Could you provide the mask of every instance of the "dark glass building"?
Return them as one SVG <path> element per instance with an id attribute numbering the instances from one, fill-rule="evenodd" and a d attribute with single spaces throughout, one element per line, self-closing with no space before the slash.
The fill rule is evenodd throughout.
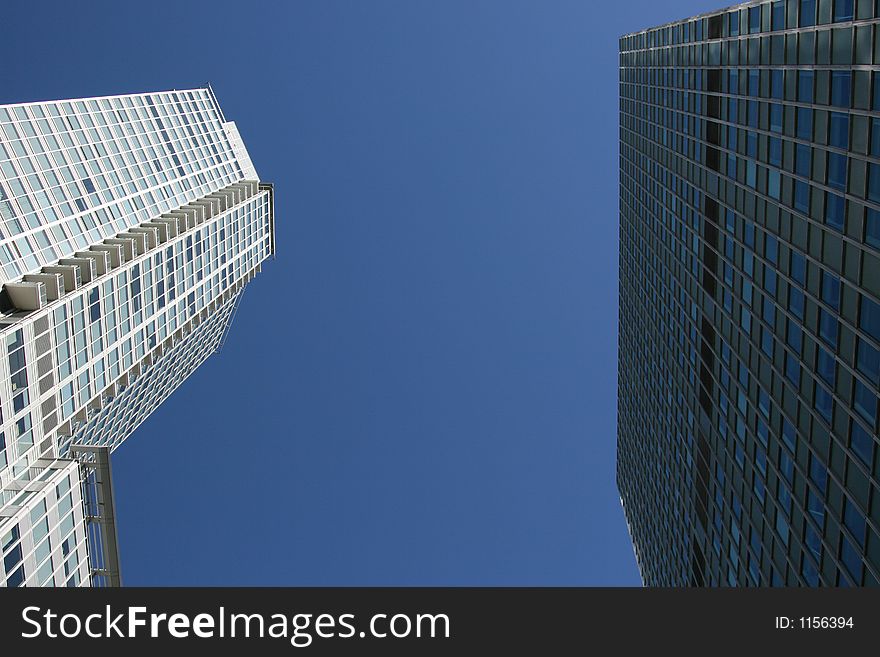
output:
<path id="1" fill-rule="evenodd" d="M 880 393 L 880 3 L 873 0 L 783 0 L 748 3 L 620 38 L 620 284 L 618 486 L 645 585 L 877 585 L 880 580 L 880 448 L 878 436 L 878 397 Z"/>

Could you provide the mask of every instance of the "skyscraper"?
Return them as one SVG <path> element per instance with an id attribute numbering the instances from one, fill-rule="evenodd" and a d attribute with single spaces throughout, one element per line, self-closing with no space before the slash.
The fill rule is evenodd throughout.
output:
<path id="1" fill-rule="evenodd" d="M 878 460 L 878 397 L 880 393 L 880 65 L 880 4 L 872 0 L 781 0 L 749 3 L 621 37 L 620 41 L 620 252 L 618 486 L 643 580 L 647 585 L 877 585 L 880 580 L 880 464 Z"/>
<path id="2" fill-rule="evenodd" d="M 191 90 L 0 106 L 0 350 L 0 547 L 3 559 L 0 586 L 60 586 L 120 584 L 109 454 L 196 368 L 221 345 L 244 288 L 274 251 L 273 187 L 260 181 L 234 123 L 226 120 L 210 87 Z"/>

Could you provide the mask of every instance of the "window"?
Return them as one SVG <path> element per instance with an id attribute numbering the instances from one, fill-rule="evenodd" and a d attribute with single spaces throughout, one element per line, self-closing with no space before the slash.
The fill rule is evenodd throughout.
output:
<path id="1" fill-rule="evenodd" d="M 873 105 L 873 109 L 880 110 L 880 73 L 874 73 L 874 86 Z"/>
<path id="2" fill-rule="evenodd" d="M 768 160 L 771 165 L 775 167 L 781 167 L 782 163 L 782 140 L 778 137 L 769 137 L 768 144 L 769 148 L 768 151 Z M 781 129 L 781 123 L 780 125 L 780 131 Z"/>
<path id="3" fill-rule="evenodd" d="M 843 231 L 845 219 L 845 207 L 846 203 L 844 197 L 827 191 L 826 196 L 826 202 L 825 223 L 831 227 L 839 231 Z"/>
<path id="4" fill-rule="evenodd" d="M 846 150 L 849 145 L 849 115 L 838 112 L 830 112 L 829 145 Z"/>
<path id="5" fill-rule="evenodd" d="M 25 578 L 24 569 L 23 563 L 18 569 L 7 577 L 7 587 L 12 588 L 21 586 L 24 582 Z"/>
<path id="6" fill-rule="evenodd" d="M 831 104 L 838 107 L 849 107 L 851 95 L 851 71 L 846 71 L 837 70 L 832 71 L 831 86 Z"/>
<path id="7" fill-rule="evenodd" d="M 871 133 L 870 154 L 874 156 L 880 156 L 880 119 L 874 118 L 872 121 Z M 880 84 L 879 80 L 877 84 Z"/>
<path id="8" fill-rule="evenodd" d="M 815 383 L 814 406 L 815 410 L 822 416 L 829 425 L 833 425 L 833 398 L 830 392 L 822 385 L 818 381 Z"/>
<path id="9" fill-rule="evenodd" d="M 838 320 L 825 309 L 819 308 L 819 334 L 823 341 L 836 351 L 838 334 Z"/>
<path id="10" fill-rule="evenodd" d="M 843 192 L 846 191 L 848 160 L 847 156 L 838 153 L 828 152 L 828 185 L 833 188 Z"/>
<path id="11" fill-rule="evenodd" d="M 812 148 L 807 144 L 796 144 L 795 157 L 795 173 L 800 176 L 807 178 L 811 177 L 810 176 L 812 164 Z"/>
<path id="12" fill-rule="evenodd" d="M 871 201 L 880 202 L 880 165 L 869 163 L 868 166 L 868 197 Z"/>
<path id="13" fill-rule="evenodd" d="M 798 107 L 796 115 L 797 119 L 796 124 L 796 135 L 799 139 L 808 140 L 812 140 L 812 109 L 808 108 Z"/>
<path id="14" fill-rule="evenodd" d="M 758 102 L 751 100 L 747 101 L 747 122 L 750 127 L 757 128 L 758 126 L 759 106 Z"/>
<path id="15" fill-rule="evenodd" d="M 790 527 L 783 514 L 779 513 L 776 517 L 776 528 L 778 532 L 783 543 L 787 546 L 789 542 L 789 531 Z"/>
<path id="16" fill-rule="evenodd" d="M 822 379 L 827 383 L 829 387 L 834 388 L 836 381 L 836 362 L 833 356 L 821 346 L 817 346 L 817 372 Z"/>
<path id="17" fill-rule="evenodd" d="M 853 420 L 851 425 L 850 438 L 850 448 L 866 467 L 871 468 L 873 463 L 874 447 L 874 442 L 869 432 L 863 428 L 857 421 Z"/>
<path id="18" fill-rule="evenodd" d="M 808 557 L 806 553 L 804 553 L 802 559 L 802 564 L 801 573 L 808 586 L 817 587 L 820 585 L 819 573 L 816 567 Z"/>
<path id="19" fill-rule="evenodd" d="M 4 562 L 5 572 L 8 574 L 22 561 L 22 555 L 21 544 L 19 543 L 4 555 Z"/>
<path id="20" fill-rule="evenodd" d="M 790 271 L 792 279 L 801 285 L 805 285 L 805 272 L 806 268 L 804 255 L 803 255 L 796 251 L 791 251 L 791 260 Z"/>
<path id="21" fill-rule="evenodd" d="M 841 22 L 848 21 L 853 19 L 853 0 L 834 0 L 834 11 L 833 18 L 834 22 Z"/>
<path id="22" fill-rule="evenodd" d="M 809 184 L 801 180 L 796 180 L 794 186 L 794 208 L 799 211 L 805 214 L 809 214 L 810 204 L 810 194 L 811 190 Z"/>
<path id="23" fill-rule="evenodd" d="M 729 14 L 729 36 L 739 36 L 739 11 L 734 11 Z"/>
<path id="24" fill-rule="evenodd" d="M 4 552 L 8 550 L 20 537 L 18 525 L 16 523 L 0 540 L 0 552 Z"/>
<path id="25" fill-rule="evenodd" d="M 876 385 L 880 385 L 880 352 L 863 339 L 859 338 L 857 345 L 857 352 L 856 365 L 857 369 Z"/>
<path id="26" fill-rule="evenodd" d="M 861 555 L 852 545 L 848 538 L 841 536 L 841 547 L 840 554 L 841 560 L 844 566 L 857 585 L 861 583 L 863 565 Z"/>
<path id="27" fill-rule="evenodd" d="M 806 27 L 815 25 L 816 19 L 816 4 L 815 0 L 800 0 L 799 13 L 799 27 Z"/>
<path id="28" fill-rule="evenodd" d="M 789 311 L 801 320 L 804 318 L 804 292 L 794 287 L 789 287 Z"/>
<path id="29" fill-rule="evenodd" d="M 814 72 L 811 70 L 798 70 L 798 102 L 812 103 L 814 96 Z"/>
<path id="30" fill-rule="evenodd" d="M 827 482 L 827 470 L 820 460 L 815 455 L 811 453 L 810 460 L 810 478 L 820 491 L 820 495 L 824 498 L 826 492 Z M 824 528 L 824 506 L 819 502 L 818 509 L 814 508 L 813 500 L 810 499 L 809 510 L 818 524 L 820 528 Z"/>
<path id="31" fill-rule="evenodd" d="M 822 274 L 822 288 L 821 293 L 823 301 L 836 310 L 839 310 L 841 285 L 840 279 L 835 276 L 823 271 Z"/>
<path id="32" fill-rule="evenodd" d="M 721 38 L 723 15 L 719 14 L 714 16 L 710 16 L 707 21 L 708 35 L 709 40 Z"/>
<path id="33" fill-rule="evenodd" d="M 794 454 L 796 451 L 796 433 L 794 427 L 787 419 L 783 418 L 783 439 L 785 443 Z"/>
<path id="34" fill-rule="evenodd" d="M 780 100 L 784 98 L 784 89 L 783 85 L 784 77 L 784 69 L 775 68 L 771 72 L 771 97 Z M 781 105 L 780 110 L 781 112 Z"/>
<path id="35" fill-rule="evenodd" d="M 771 28 L 773 31 L 782 30 L 785 28 L 785 4 L 784 0 L 779 0 L 772 3 L 771 8 Z"/>
<path id="36" fill-rule="evenodd" d="M 772 359 L 774 355 L 774 347 L 775 345 L 772 332 L 769 329 L 762 327 L 761 332 L 761 346 L 762 350 L 768 357 Z"/>
<path id="37" fill-rule="evenodd" d="M 759 89 L 760 71 L 756 69 L 749 71 L 748 82 L 748 95 L 755 97 L 759 96 Z"/>
<path id="38" fill-rule="evenodd" d="M 787 328 L 787 344 L 794 350 L 796 354 L 800 355 L 802 350 L 802 340 L 803 332 L 799 324 L 789 320 Z"/>
<path id="39" fill-rule="evenodd" d="M 771 103 L 769 107 L 770 114 L 769 115 L 769 119 L 770 131 L 778 133 L 782 133 L 783 129 L 783 107 L 781 104 Z"/>
<path id="40" fill-rule="evenodd" d="M 764 255 L 767 260 L 775 265 L 778 260 L 778 241 L 775 236 L 768 233 L 765 238 L 765 242 Z"/>
<path id="41" fill-rule="evenodd" d="M 770 170 L 768 173 L 768 179 L 767 183 L 768 189 L 768 195 L 773 198 L 779 200 L 780 198 L 780 172 L 777 170 Z"/>
<path id="42" fill-rule="evenodd" d="M 812 554 L 816 557 L 817 561 L 821 561 L 822 549 L 821 537 L 815 530 L 811 524 L 805 522 L 804 541 Z"/>
<path id="43" fill-rule="evenodd" d="M 875 340 L 880 342 L 880 305 L 862 295 L 860 304 L 861 305 L 859 327 L 870 335 Z"/>
<path id="44" fill-rule="evenodd" d="M 800 364 L 797 358 L 786 352 L 785 372 L 786 378 L 796 387 L 800 387 Z"/>
<path id="45" fill-rule="evenodd" d="M 848 498 L 844 498 L 844 508 L 843 517 L 845 525 L 855 538 L 858 545 L 864 548 L 866 537 L 866 523 L 865 518 L 866 514 L 859 509 L 859 507 Z"/>
<path id="46" fill-rule="evenodd" d="M 867 422 L 872 426 L 874 425 L 877 411 L 877 397 L 859 380 L 855 378 L 854 383 L 853 400 L 854 408 L 862 417 Z"/>
<path id="47" fill-rule="evenodd" d="M 749 22 L 749 33 L 757 33 L 761 31 L 761 6 L 749 8 L 748 18 Z"/>
<path id="48" fill-rule="evenodd" d="M 824 504 L 821 498 L 815 494 L 813 490 L 808 488 L 808 500 L 807 498 L 808 509 L 810 516 L 813 520 L 818 525 L 820 532 L 824 529 Z"/>
<path id="49" fill-rule="evenodd" d="M 866 212 L 865 223 L 865 241 L 867 244 L 876 248 L 880 248 L 880 212 L 872 209 L 868 208 Z"/>

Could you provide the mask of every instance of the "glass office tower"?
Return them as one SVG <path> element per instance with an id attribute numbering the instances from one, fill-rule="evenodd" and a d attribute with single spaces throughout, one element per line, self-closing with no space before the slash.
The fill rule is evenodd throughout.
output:
<path id="1" fill-rule="evenodd" d="M 877 585 L 880 580 L 880 463 L 878 459 L 878 397 L 880 393 L 880 27 L 880 3 L 870 0 L 783 0 L 747 3 L 620 38 L 620 251 L 618 486 L 645 585 Z"/>
<path id="2" fill-rule="evenodd" d="M 0 400 L 0 547 L 3 559 L 0 586 L 43 585 L 112 585 L 120 583 L 109 454 L 199 365 L 220 346 L 244 288 L 274 251 L 273 188 L 259 179 L 234 123 L 226 120 L 210 88 L 181 91 L 0 106 Z"/>

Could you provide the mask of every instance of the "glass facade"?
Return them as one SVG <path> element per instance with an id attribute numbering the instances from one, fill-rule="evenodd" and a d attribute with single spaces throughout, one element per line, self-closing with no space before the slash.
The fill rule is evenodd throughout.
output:
<path id="1" fill-rule="evenodd" d="M 97 499 L 110 500 L 109 460 L 99 450 L 114 451 L 155 408 L 219 346 L 244 288 L 274 251 L 273 187 L 260 182 L 235 125 L 225 120 L 210 88 L 193 90 L 0 107 L 0 325 L 0 441 L 0 535 L 9 536 L 10 567 L 0 585 L 83 585 L 118 582 L 118 558 L 101 552 L 107 544 L 115 547 L 115 535 L 106 522 L 98 526 Z M 57 470 L 51 463 L 62 463 L 78 493 L 65 534 L 44 539 L 57 547 L 72 542 L 77 567 L 29 539 L 20 519 L 25 499 L 29 505 L 57 503 L 43 479 Z M 60 514 L 47 525 L 57 535 Z"/>
<path id="2" fill-rule="evenodd" d="M 74 586 L 87 585 L 90 580 L 86 525 L 84 514 L 79 464 L 74 460 L 59 459 L 44 467 L 28 488 L 17 493 L 11 503 L 4 507 L 5 516 L 0 516 L 0 542 L 4 563 L 0 578 L 9 587 L 28 585 L 43 586 Z"/>
<path id="3" fill-rule="evenodd" d="M 116 233 L 243 178 L 242 169 L 225 134 L 224 123 L 208 89 L 28 104 L 0 107 L 0 263 L 5 280 L 15 278 Z"/>
<path id="4" fill-rule="evenodd" d="M 780 0 L 748 3 L 620 38 L 620 303 L 617 483 L 643 580 L 648 585 L 746 586 L 750 585 L 875 586 L 880 582 L 880 445 L 877 437 L 880 376 L 880 3 L 874 0 Z"/>

